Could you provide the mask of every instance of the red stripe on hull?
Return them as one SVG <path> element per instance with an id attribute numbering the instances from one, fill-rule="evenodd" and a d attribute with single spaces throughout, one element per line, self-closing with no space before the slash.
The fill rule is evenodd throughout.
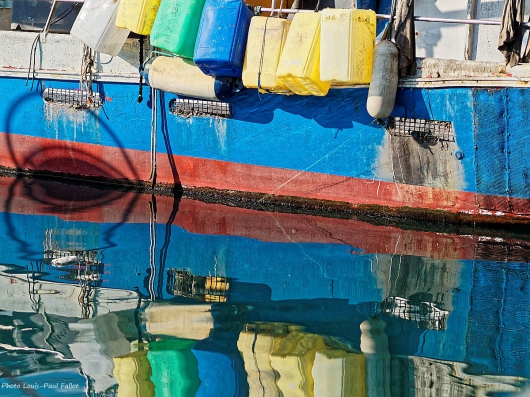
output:
<path id="1" fill-rule="evenodd" d="M 431 209 L 437 209 L 455 212 L 472 212 L 477 210 L 475 199 L 475 194 L 471 193 L 386 182 L 317 173 L 217 161 L 195 158 L 177 157 L 176 161 L 180 179 L 185 186 L 208 187 L 215 187 L 220 189 L 237 190 L 275 195 L 290 196 L 345 202 L 355 205 L 377 205 L 395 207 L 400 207 L 404 206 Z"/>
<path id="2" fill-rule="evenodd" d="M 157 182 L 181 185 L 188 187 L 203 187 L 284 196 L 288 196 L 345 202 L 354 205 L 370 205 L 394 207 L 408 207 L 475 214 L 480 214 L 476 193 L 467 192 L 346 177 L 342 176 L 277 168 L 182 156 L 173 156 L 170 162 L 167 154 L 157 154 Z M 0 154 L 1 164 L 8 167 L 17 167 L 40 171 L 61 172 L 86 176 L 147 181 L 150 173 L 150 157 L 149 152 L 96 145 L 17 135 L 2 133 L 0 137 L 0 141 L 5 149 Z M 521 200 L 521 206 L 525 206 L 528 200 L 511 199 L 515 203 Z"/>

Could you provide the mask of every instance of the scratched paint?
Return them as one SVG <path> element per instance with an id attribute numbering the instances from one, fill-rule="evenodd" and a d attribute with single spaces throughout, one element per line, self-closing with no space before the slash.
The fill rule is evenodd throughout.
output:
<path id="1" fill-rule="evenodd" d="M 463 190 L 465 186 L 465 181 L 461 163 L 453 154 L 459 149 L 455 142 L 444 142 L 420 140 L 410 137 L 402 137 L 387 135 L 383 150 L 388 157 L 384 157 L 380 161 L 392 163 L 393 176 L 396 182 L 414 185 L 429 186 L 433 187 L 442 186 L 447 189 L 458 190 Z"/>
<path id="2" fill-rule="evenodd" d="M 77 141 L 78 137 L 84 135 L 85 128 L 89 123 L 89 115 L 85 112 L 81 112 L 71 107 L 46 103 L 44 105 L 45 118 L 48 123 L 48 127 L 51 133 L 50 137 L 53 137 L 57 140 L 66 140 Z M 94 137 L 96 142 L 99 142 L 98 137 Z"/>
<path id="3" fill-rule="evenodd" d="M 517 106 L 525 100 L 520 90 L 497 89 L 488 91 L 474 90 L 475 102 L 475 136 L 476 175 L 479 206 L 487 210 L 513 212 L 523 214 L 530 214 L 530 200 L 520 203 L 512 198 L 524 196 L 524 192 L 530 191 L 530 181 L 528 176 L 529 162 L 526 154 L 530 148 L 528 140 L 528 118 L 530 114 L 526 106 Z M 491 192 L 499 192 L 499 195 L 492 195 Z"/>
<path id="4" fill-rule="evenodd" d="M 210 126 L 214 128 L 217 136 L 221 152 L 225 153 L 227 149 L 227 127 L 226 120 L 216 117 L 210 117 Z"/>

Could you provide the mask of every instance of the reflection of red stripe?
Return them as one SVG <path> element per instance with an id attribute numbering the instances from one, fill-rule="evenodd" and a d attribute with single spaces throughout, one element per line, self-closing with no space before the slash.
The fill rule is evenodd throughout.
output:
<path id="1" fill-rule="evenodd" d="M 206 234 L 237 235 L 264 241 L 287 243 L 314 243 L 341 244 L 357 249 L 362 253 L 401 254 L 430 257 L 436 259 L 473 258 L 476 236 L 447 235 L 429 232 L 407 231 L 395 227 L 377 226 L 359 221 L 283 213 L 272 213 L 229 207 L 217 204 L 208 204 L 190 200 L 184 200 L 181 205 L 175 221 L 178 225 L 193 233 Z"/>
<path id="2" fill-rule="evenodd" d="M 240 236 L 268 242 L 336 244 L 343 245 L 345 250 L 359 250 L 359 253 L 374 253 L 421 256 L 437 259 L 467 259 L 480 258 L 480 252 L 477 256 L 477 236 L 465 236 L 405 230 L 390 226 L 377 226 L 354 220 L 345 220 L 315 216 L 280 213 L 271 213 L 183 199 L 178 204 L 178 211 L 173 224 L 195 234 Z M 8 178 L 0 178 L 0 204 L 3 211 L 10 204 L 9 210 L 14 213 L 54 215 L 53 208 L 67 207 L 72 209 L 71 213 L 56 215 L 64 219 L 103 223 L 146 223 L 150 222 L 149 205 L 150 196 L 145 194 L 121 193 L 117 200 L 110 191 L 107 204 L 94 203 L 94 207 L 89 207 L 85 201 L 81 204 L 87 208 L 82 211 L 75 211 L 77 203 L 57 200 L 45 200 L 46 182 L 32 183 L 31 187 L 33 199 L 27 196 L 27 187 L 20 181 Z M 157 196 L 157 222 L 164 225 L 170 217 L 174 202 L 172 197 Z M 525 242 L 512 242 L 525 248 Z M 76 189 L 76 186 L 64 185 L 66 189 Z M 499 260 L 510 259 L 509 253 Z M 493 259 L 490 254 L 485 253 L 488 259 Z M 510 244 L 503 240 L 501 244 Z"/>
<path id="3" fill-rule="evenodd" d="M 469 192 L 457 191 L 388 182 L 383 182 L 326 174 L 283 169 L 182 156 L 174 156 L 175 169 L 173 170 L 166 154 L 157 154 L 157 182 L 181 184 L 188 187 L 208 187 L 220 189 L 337 201 L 358 205 L 375 205 L 396 208 L 406 207 L 469 213 L 476 215 L 480 213 L 476 194 Z M 23 136 L 0 134 L 0 145 L 9 145 L 16 150 L 16 159 L 11 159 L 7 150 L 0 151 L 0 161 L 2 165 L 48 171 L 72 173 L 99 177 L 147 180 L 150 172 L 149 153 L 144 151 L 122 149 L 111 147 Z M 529 199 L 511 199 L 513 208 L 528 208 L 530 203 Z"/>

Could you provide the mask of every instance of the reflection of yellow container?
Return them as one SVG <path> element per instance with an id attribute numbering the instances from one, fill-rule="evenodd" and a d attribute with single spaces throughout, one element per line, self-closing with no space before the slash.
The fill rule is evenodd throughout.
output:
<path id="1" fill-rule="evenodd" d="M 315 360 L 312 371 L 314 382 L 314 397 L 366 397 L 366 370 L 365 357 L 363 354 L 351 353 L 341 350 L 324 350 L 316 353 Z"/>
<path id="2" fill-rule="evenodd" d="M 155 19 L 161 0 L 121 0 L 116 17 L 116 26 L 122 28 L 127 29 L 141 35 L 149 35 Z"/>
<path id="3" fill-rule="evenodd" d="M 283 51 L 280 58 L 277 72 L 277 76 L 281 82 L 287 86 L 293 93 L 301 95 L 314 95 L 323 96 L 327 94 L 330 86 L 330 82 L 323 82 L 320 78 L 320 27 L 321 17 L 320 13 L 310 12 L 296 13 L 292 21 Z"/>
<path id="4" fill-rule="evenodd" d="M 281 53 L 285 43 L 291 22 L 285 19 L 270 17 L 255 16 L 251 19 L 245 56 L 242 75 L 243 85 L 249 88 L 258 88 L 264 91 L 276 92 L 289 91 L 287 87 L 279 81 L 276 74 Z"/>
<path id="5" fill-rule="evenodd" d="M 273 368 L 280 376 L 277 382 L 278 387 L 284 396 L 301 397 L 313 397 L 314 383 L 312 375 L 312 370 L 316 352 L 326 349 L 322 336 L 318 335 L 298 332 L 294 331 L 281 340 L 278 347 L 270 356 L 271 364 Z"/>
<path id="6" fill-rule="evenodd" d="M 373 54 L 375 40 L 376 14 L 371 10 L 349 9 L 335 9 L 327 8 L 322 11 L 321 32 L 320 77 L 323 81 L 332 81 L 340 83 L 359 84 L 369 84 L 371 78 Z"/>
<path id="7" fill-rule="evenodd" d="M 152 397 L 155 395 L 154 390 L 154 385 L 150 379 L 151 375 L 151 367 L 147 357 L 147 351 L 137 351 L 132 353 L 114 358 L 114 369 L 113 374 L 118 382 L 118 397 Z"/>
<path id="8" fill-rule="evenodd" d="M 273 335 L 251 332 L 241 332 L 237 344 L 239 350 L 243 358 L 249 386 L 249 397 L 261 397 L 265 396 L 274 397 L 279 397 L 282 395 L 276 384 L 279 375 L 272 368 L 269 356 L 278 346 L 284 335 Z"/>

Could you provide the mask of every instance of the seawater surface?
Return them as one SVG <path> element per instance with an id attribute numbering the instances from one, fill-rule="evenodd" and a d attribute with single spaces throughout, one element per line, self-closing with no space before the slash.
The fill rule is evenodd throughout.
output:
<path id="1" fill-rule="evenodd" d="M 174 397 L 301 396 L 330 397 L 497 396 L 529 396 L 530 358 L 530 242 L 522 235 L 493 232 L 462 233 L 363 222 L 359 220 L 252 210 L 182 198 L 155 196 L 36 180 L 0 178 L 0 396 L 67 396 Z"/>

